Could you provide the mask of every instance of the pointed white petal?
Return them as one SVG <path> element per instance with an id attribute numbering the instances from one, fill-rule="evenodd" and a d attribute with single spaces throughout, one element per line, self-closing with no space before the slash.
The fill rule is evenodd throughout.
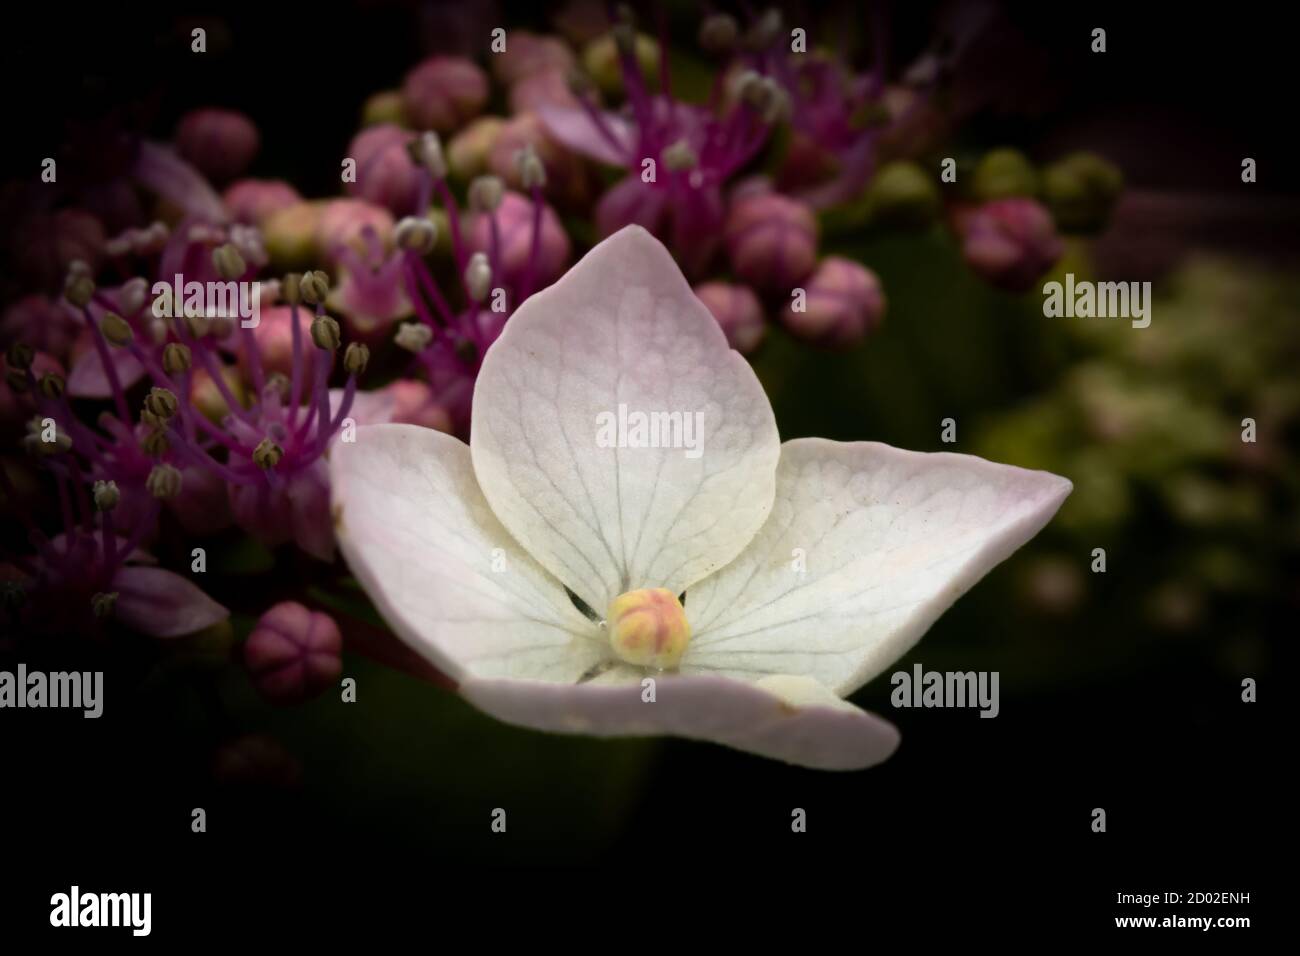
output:
<path id="1" fill-rule="evenodd" d="M 530 553 L 600 614 L 618 593 L 637 587 L 665 587 L 678 592 L 734 559 L 758 530 L 771 508 L 779 440 L 770 403 L 747 362 L 728 347 L 718 324 L 694 294 L 664 246 L 642 229 L 631 225 L 602 242 L 557 283 L 525 301 L 485 357 L 474 394 L 471 449 L 478 482 L 500 521 Z M 635 426 L 635 414 L 679 413 L 676 447 L 602 447 L 602 437 L 619 444 L 619 419 Z M 632 446 L 636 437 L 628 430 L 623 445 Z"/>
<path id="2" fill-rule="evenodd" d="M 523 552 L 496 519 L 479 490 L 466 446 L 456 438 L 434 430 L 403 423 L 359 427 L 353 443 L 335 443 L 329 462 L 336 536 L 349 566 L 396 634 L 455 681 L 470 677 L 521 677 L 574 682 L 606 652 L 602 633 L 574 607 L 560 584 Z"/>
<path id="3" fill-rule="evenodd" d="M 552 732 L 579 733 L 605 737 L 667 735 L 717 742 L 744 751 L 816 769 L 845 770 L 866 768 L 887 759 L 897 747 L 899 734 L 891 724 L 840 699 L 812 679 L 786 675 L 769 677 L 757 684 L 717 677 L 664 675 L 655 678 L 654 701 L 648 701 L 640 678 L 567 685 L 535 681 L 499 680 L 470 680 L 461 685 L 461 693 L 479 708 L 506 722 Z"/>
<path id="4" fill-rule="evenodd" d="M 1034 535 L 1049 521 L 1073 486 L 1065 478 L 957 454 L 908 452 L 877 443 L 840 443 L 819 439 L 798 439 L 783 445 L 774 512 L 752 544 L 732 565 L 687 592 L 686 609 L 694 635 L 681 663 L 682 672 L 717 674 L 751 680 L 772 673 L 803 673 L 846 697 L 905 653 L 961 594 Z"/>

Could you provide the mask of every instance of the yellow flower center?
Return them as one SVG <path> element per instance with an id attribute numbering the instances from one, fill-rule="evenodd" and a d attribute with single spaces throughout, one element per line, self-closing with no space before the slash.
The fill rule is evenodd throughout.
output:
<path id="1" fill-rule="evenodd" d="M 670 669 L 676 667 L 689 643 L 691 633 L 684 609 L 675 594 L 665 588 L 648 588 L 627 592 L 613 599 L 608 608 L 607 625 L 611 646 L 620 659 L 631 664 L 660 669 Z"/>

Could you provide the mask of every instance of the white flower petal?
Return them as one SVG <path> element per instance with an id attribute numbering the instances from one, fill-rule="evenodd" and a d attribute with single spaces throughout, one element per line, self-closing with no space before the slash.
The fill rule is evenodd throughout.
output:
<path id="1" fill-rule="evenodd" d="M 891 724 L 842 700 L 812 679 L 787 675 L 769 677 L 755 684 L 713 676 L 657 676 L 653 703 L 645 701 L 640 679 L 568 685 L 516 680 L 470 680 L 461 685 L 461 693 L 477 707 L 508 723 L 554 732 L 588 734 L 602 737 L 668 735 L 712 741 L 751 753 L 817 769 L 846 770 L 866 768 L 887 759 L 897 747 L 899 734 Z"/>
<path id="2" fill-rule="evenodd" d="M 747 361 L 728 347 L 720 327 L 692 291 L 666 249 L 646 231 L 632 225 L 602 242 L 555 284 L 524 302 L 485 357 L 474 394 L 471 449 L 478 481 L 501 522 L 538 561 L 601 614 L 612 597 L 637 587 L 666 587 L 677 593 L 734 559 L 760 528 L 772 505 L 779 440 L 770 403 Z M 690 458 L 686 448 L 598 447 L 599 416 L 619 416 L 620 404 L 631 413 L 701 413 L 701 454 Z"/>
<path id="3" fill-rule="evenodd" d="M 798 439 L 783 444 L 776 499 L 770 519 L 748 549 L 723 571 L 688 591 L 686 605 L 694 636 L 681 662 L 682 673 L 710 673 L 751 680 L 770 673 L 795 673 L 810 676 L 842 696 L 851 693 L 902 656 L 962 593 L 1039 531 L 1057 510 L 1073 486 L 1058 475 L 997 464 L 965 454 L 908 452 L 873 442 L 839 443 L 821 439 Z M 801 553 L 807 566 L 803 574 L 794 569 Z"/>
<path id="4" fill-rule="evenodd" d="M 432 429 L 403 424 L 383 424 L 358 428 L 355 442 L 334 444 L 330 464 L 334 523 L 339 544 L 350 567 L 395 633 L 455 681 L 472 676 L 575 681 L 606 653 L 602 633 L 574 607 L 560 584 L 524 553 L 497 521 L 477 486 L 468 448 L 456 438 Z"/>

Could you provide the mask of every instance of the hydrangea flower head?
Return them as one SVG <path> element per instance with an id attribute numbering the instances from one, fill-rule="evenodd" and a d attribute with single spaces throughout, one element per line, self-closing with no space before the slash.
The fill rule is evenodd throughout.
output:
<path id="1" fill-rule="evenodd" d="M 824 769 L 857 769 L 887 759 L 899 742 L 893 725 L 843 700 L 903 655 L 958 596 L 1044 526 L 1072 488 L 1066 479 L 951 453 L 918 454 L 871 442 L 781 441 L 764 389 L 658 241 L 633 225 L 602 242 L 558 282 L 522 303 L 484 358 L 475 387 L 470 442 L 409 424 L 359 428 L 356 443 L 336 446 L 330 460 L 335 528 L 349 565 L 396 633 L 452 679 L 469 702 L 504 721 L 543 730 L 609 736 L 667 734 L 707 740 L 797 764 Z"/>

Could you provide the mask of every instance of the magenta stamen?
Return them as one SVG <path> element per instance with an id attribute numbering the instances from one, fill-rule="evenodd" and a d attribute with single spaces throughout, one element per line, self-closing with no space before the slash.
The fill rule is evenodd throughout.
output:
<path id="1" fill-rule="evenodd" d="M 525 273 L 521 283 L 518 305 L 522 303 L 531 295 L 536 277 L 540 253 L 541 233 L 543 206 L 540 186 L 534 185 L 532 189 L 533 214 L 530 253 Z"/>
<path id="2" fill-rule="evenodd" d="M 104 367 L 110 386 L 119 416 L 123 421 L 130 421 L 130 416 L 124 392 L 115 366 L 112 361 L 109 348 L 102 332 L 92 318 L 88 307 L 82 306 L 81 310 L 84 320 L 92 332 L 92 338 L 97 352 Z"/>
<path id="3" fill-rule="evenodd" d="M 463 275 L 466 259 L 461 241 L 458 206 L 444 179 L 437 179 L 435 186 L 447 213 L 453 251 L 457 272 Z"/>
<path id="4" fill-rule="evenodd" d="M 414 276 L 432 301 L 446 324 L 451 324 L 453 314 L 449 305 L 419 256 L 409 250 L 405 255 L 405 267 L 410 275 Z"/>

